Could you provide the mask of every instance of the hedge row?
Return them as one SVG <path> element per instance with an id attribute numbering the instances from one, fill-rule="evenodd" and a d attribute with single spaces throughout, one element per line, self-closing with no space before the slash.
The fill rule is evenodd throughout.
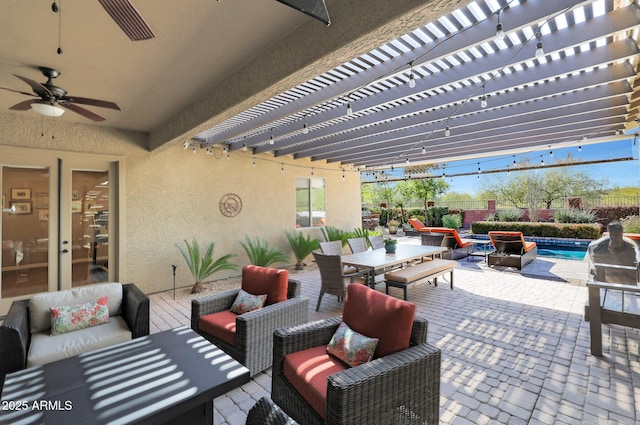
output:
<path id="1" fill-rule="evenodd" d="M 576 224 L 528 222 L 506 222 L 484 221 L 471 222 L 471 231 L 475 234 L 486 234 L 490 231 L 518 231 L 522 232 L 524 236 L 541 237 L 573 238 L 582 239 L 598 239 L 601 235 L 603 227 L 599 224 Z"/>

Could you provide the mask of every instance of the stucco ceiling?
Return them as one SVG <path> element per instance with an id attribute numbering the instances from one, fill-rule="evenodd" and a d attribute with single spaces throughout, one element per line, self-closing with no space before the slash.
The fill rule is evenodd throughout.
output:
<path id="1" fill-rule="evenodd" d="M 637 2 L 626 0 L 479 0 L 475 1 L 373 0 L 366 1 L 326 0 L 332 22 L 329 27 L 274 0 L 193 0 L 178 3 L 166 0 L 130 0 L 157 36 L 151 40 L 131 41 L 105 12 L 98 0 L 57 0 L 61 13 L 52 13 L 51 3 L 38 0 L 5 0 L 0 18 L 0 87 L 29 92 L 29 87 L 13 74 L 44 82 L 37 66 L 56 68 L 62 73 L 54 82 L 72 95 L 117 102 L 122 111 L 86 106 L 107 119 L 97 124 L 68 110 L 59 120 L 148 132 L 148 150 L 189 141 L 197 147 L 223 146 L 230 150 L 324 161 L 357 166 L 384 167 L 409 161 L 426 163 L 573 143 L 587 136 L 593 141 L 615 138 L 616 131 L 632 128 L 637 117 L 636 82 L 640 12 Z M 33 114 L 8 110 L 26 96 L 0 89 L 0 114 Z M 504 42 L 494 40 L 498 11 L 507 36 Z M 544 46 L 544 58 L 534 58 L 538 33 Z M 408 87 L 412 67 L 417 87 Z M 479 107 L 482 94 L 488 97 L 488 107 Z M 346 115 L 347 102 L 351 103 L 354 115 Z M 443 134 L 451 126 L 452 135 Z"/>

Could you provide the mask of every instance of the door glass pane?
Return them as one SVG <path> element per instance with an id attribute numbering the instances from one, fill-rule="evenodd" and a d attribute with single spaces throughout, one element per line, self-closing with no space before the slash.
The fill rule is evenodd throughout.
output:
<path id="1" fill-rule="evenodd" d="M 72 242 L 71 246 L 72 260 L 72 287 L 108 281 L 109 229 L 109 184 L 107 171 L 72 171 L 71 213 L 72 217 Z"/>
<path id="2" fill-rule="evenodd" d="M 2 299 L 48 291 L 49 251 L 49 168 L 26 168 L 2 166 L 2 260 L 1 295 Z"/>

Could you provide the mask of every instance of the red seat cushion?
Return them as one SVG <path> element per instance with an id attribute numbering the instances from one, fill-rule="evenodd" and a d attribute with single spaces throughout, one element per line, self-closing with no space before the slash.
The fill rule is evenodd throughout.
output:
<path id="1" fill-rule="evenodd" d="M 409 348 L 416 307 L 414 304 L 376 291 L 364 285 L 349 285 L 343 311 L 343 321 L 352 329 L 366 336 L 380 339 L 373 357 L 378 358 Z"/>
<path id="2" fill-rule="evenodd" d="M 199 331 L 200 330 L 207 333 L 231 345 L 235 345 L 236 325 L 236 320 L 237 314 L 227 310 L 220 312 L 211 314 L 200 317 L 198 324 Z"/>
<path id="3" fill-rule="evenodd" d="M 347 365 L 335 357 L 327 353 L 327 347 L 324 345 L 304 350 L 286 355 L 283 362 L 283 374 L 292 385 L 323 419 L 326 417 L 327 382 L 328 376 L 341 371 L 347 369 Z"/>
<path id="4" fill-rule="evenodd" d="M 269 268 L 252 265 L 249 265 L 242 268 L 242 277 L 241 288 L 248 293 L 255 295 L 267 295 L 267 299 L 265 305 L 268 305 L 287 300 L 288 280 L 288 271 L 279 269 Z"/>

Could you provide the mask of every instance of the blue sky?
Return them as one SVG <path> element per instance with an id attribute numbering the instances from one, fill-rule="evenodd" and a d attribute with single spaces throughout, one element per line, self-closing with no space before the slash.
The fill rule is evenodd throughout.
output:
<path id="1" fill-rule="evenodd" d="M 444 171 L 448 174 L 475 173 L 470 176 L 447 177 L 446 180 L 450 187 L 449 191 L 474 194 L 482 190 L 482 182 L 493 179 L 506 173 L 480 174 L 478 179 L 477 171 L 479 166 L 482 171 L 506 169 L 513 166 L 514 158 L 517 163 L 528 161 L 531 165 L 540 164 L 543 159 L 547 164 L 559 158 L 566 158 L 569 153 L 576 162 L 632 157 L 634 160 L 576 166 L 571 168 L 589 174 L 595 178 L 608 179 L 610 187 L 640 186 L 640 165 L 638 159 L 638 146 L 634 144 L 634 137 L 630 134 L 629 139 L 604 143 L 579 145 L 576 141 L 572 146 L 553 150 L 553 156 L 550 155 L 549 150 L 531 152 L 519 154 L 448 163 Z"/>

